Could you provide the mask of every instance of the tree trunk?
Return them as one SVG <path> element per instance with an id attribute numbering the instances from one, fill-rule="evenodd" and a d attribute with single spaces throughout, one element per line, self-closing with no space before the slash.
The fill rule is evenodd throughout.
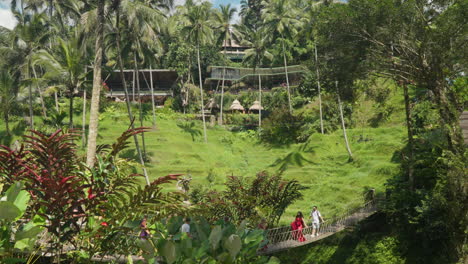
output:
<path id="1" fill-rule="evenodd" d="M 345 142 L 346 146 L 349 156 L 349 161 L 353 161 L 353 156 L 350 148 L 348 139 L 347 135 L 346 130 L 344 119 L 342 105 L 340 98 L 339 90 L 338 85 L 338 81 L 336 81 L 335 84 L 336 85 L 338 101 L 339 105 L 340 115 L 342 126 Z"/>
<path id="2" fill-rule="evenodd" d="M 84 87 L 83 92 L 83 111 L 82 116 L 82 146 L 84 147 L 86 144 L 86 101 L 87 103 L 86 94 L 86 90 Z"/>
<path id="3" fill-rule="evenodd" d="M 150 77 L 151 93 L 152 107 L 153 121 L 152 126 L 153 124 L 153 129 L 156 128 L 156 119 L 155 106 L 154 91 L 154 87 L 152 71 L 152 67 L 150 65 Z"/>
<path id="4" fill-rule="evenodd" d="M 69 90 L 69 97 L 70 95 L 69 102 L 70 100 L 69 107 L 69 127 L 72 128 L 73 128 L 73 107 L 74 95 L 73 97 L 74 91 L 74 87 L 70 87 Z"/>
<path id="5" fill-rule="evenodd" d="M 131 127 L 133 129 L 135 129 L 133 116 L 131 108 L 130 96 L 129 96 L 124 72 L 122 56 L 121 57 L 120 36 L 120 15 L 119 8 L 117 8 L 116 18 L 117 30 L 117 42 L 116 40 L 118 64 L 120 72 L 120 76 L 123 84 L 126 105 Z M 143 169 L 145 179 L 148 186 L 150 183 L 145 164 L 139 145 L 138 138 L 136 134 L 134 134 L 133 137 L 136 149 Z"/>
<path id="6" fill-rule="evenodd" d="M 59 112 L 59 108 L 58 97 L 57 91 L 54 91 L 55 106 L 57 112 Z"/>
<path id="7" fill-rule="evenodd" d="M 87 154 L 86 163 L 88 167 L 94 167 L 95 159 L 97 142 L 99 115 L 99 105 L 100 93 L 102 85 L 102 78 L 101 74 L 103 49 L 104 25 L 104 0 L 99 0 L 97 8 L 97 20 L 96 31 L 95 54 L 93 78 L 93 86 L 91 103 L 90 108 L 90 114 L 89 129 L 87 149 Z"/>
<path id="8" fill-rule="evenodd" d="M 29 106 L 30 125 L 31 130 L 34 130 L 33 110 L 32 88 L 31 86 L 33 85 L 29 84 L 28 86 Z M 27 79 L 30 79 L 30 73 L 31 65 L 29 61 L 28 60 Z"/>
<path id="9" fill-rule="evenodd" d="M 286 52 L 284 44 L 284 40 L 283 39 L 282 44 L 283 52 L 284 64 L 286 80 L 287 88 L 288 98 L 288 100 L 289 110 L 291 114 L 292 112 L 291 97 L 290 93 L 290 89 L 288 73 L 287 65 Z"/>
<path id="10" fill-rule="evenodd" d="M 47 114 L 45 105 L 41 89 L 40 89 L 39 85 L 36 85 L 36 89 L 39 95 L 40 100 L 42 109 L 42 113 L 44 118 L 47 118 Z M 37 81 L 37 73 L 34 67 L 32 67 L 34 76 Z"/>
<path id="11" fill-rule="evenodd" d="M 410 97 L 409 99 L 408 87 L 407 83 L 403 83 L 404 96 L 405 106 L 406 117 L 408 142 L 408 147 L 409 151 L 408 156 L 408 164 L 407 169 L 408 181 L 410 190 L 413 190 L 414 186 L 414 178 L 413 174 L 414 168 L 414 146 L 413 127 L 412 123 L 413 125 L 411 114 Z"/>
<path id="12" fill-rule="evenodd" d="M 140 126 L 142 127 L 144 126 L 143 122 L 143 118 L 142 105 L 140 91 L 140 87 L 139 72 L 137 62 L 137 55 L 135 51 L 134 53 L 134 59 L 135 73 L 134 73 L 136 77 L 137 97 L 139 109 L 139 114 Z M 142 143 L 143 153 L 142 151 L 143 160 L 146 161 L 147 159 L 146 152 L 145 141 L 144 132 L 143 132 L 140 134 L 142 139 Z M 135 78 L 134 81 L 135 83 Z"/>
<path id="13" fill-rule="evenodd" d="M 4 119 L 6 131 L 6 135 L 8 136 L 12 135 L 11 134 L 9 127 L 9 115 L 6 111 L 4 114 Z M 5 110 L 8 111 L 10 110 Z"/>
<path id="14" fill-rule="evenodd" d="M 320 120 L 321 134 L 324 134 L 323 119 L 322 109 L 321 90 L 320 78 L 318 64 L 318 57 L 317 46 L 315 43 L 315 56 L 316 72 L 317 82 L 318 92 L 319 104 Z"/>
<path id="15" fill-rule="evenodd" d="M 223 124 L 223 108 L 224 94 L 225 76 L 226 72 L 226 68 L 224 65 L 223 69 L 222 82 L 221 87 L 222 85 L 222 90 L 220 106 L 220 120 L 222 126 Z M 226 61 L 226 45 L 224 48 L 224 58 Z"/>
<path id="16" fill-rule="evenodd" d="M 199 81 L 201 97 L 201 108 L 203 125 L 204 133 L 204 140 L 206 144 L 207 142 L 207 134 L 206 127 L 204 110 L 203 93 L 202 77 L 201 72 L 200 54 L 199 47 L 199 43 L 197 43 L 197 55 L 198 65 L 199 77 Z"/>
<path id="17" fill-rule="evenodd" d="M 259 73 L 258 77 L 259 85 L 259 102 L 260 106 L 259 111 L 259 130 L 261 127 L 261 116 L 262 108 L 261 110 L 262 106 L 262 94 L 261 81 L 261 77 Z"/>

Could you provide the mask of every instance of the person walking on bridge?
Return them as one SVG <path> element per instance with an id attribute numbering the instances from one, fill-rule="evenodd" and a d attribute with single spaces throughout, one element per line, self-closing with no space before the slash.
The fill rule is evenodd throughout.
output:
<path id="1" fill-rule="evenodd" d="M 318 211 L 317 206 L 313 206 L 313 208 L 310 214 L 309 220 L 311 217 L 312 219 L 312 237 L 315 237 L 319 235 L 320 222 L 324 222 L 320 212 Z"/>

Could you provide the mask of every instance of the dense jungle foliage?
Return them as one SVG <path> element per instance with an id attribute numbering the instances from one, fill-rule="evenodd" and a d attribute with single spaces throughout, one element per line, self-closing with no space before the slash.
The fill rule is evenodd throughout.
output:
<path id="1" fill-rule="evenodd" d="M 13 28 L 0 27 L 0 110 L 1 114 L 0 155 L 0 261 L 8 263 L 43 261 L 84 263 L 117 256 L 136 261 L 177 263 L 466 263 L 468 226 L 467 153 L 459 118 L 468 106 L 467 54 L 468 18 L 468 0 L 351 0 L 343 2 L 323 0 L 243 0 L 238 10 L 230 5 L 213 6 L 210 2 L 188 0 L 182 3 L 159 0 L 70 0 L 58 1 L 12 0 L 6 1 L 16 21 Z M 306 211 L 318 201 L 331 218 L 363 201 L 361 196 L 371 189 L 385 198 L 381 210 L 355 228 L 306 246 L 269 256 L 256 254 L 269 243 L 257 224 L 264 218 L 270 227 L 287 224 L 298 210 Z M 171 97 L 159 101 L 164 107 L 157 110 L 154 101 L 128 95 L 132 90 L 141 88 L 124 73 L 129 69 L 137 79 L 143 69 L 171 69 L 177 73 L 177 79 L 170 89 Z M 249 68 L 252 77 L 229 85 L 224 72 L 215 89 L 207 80 L 212 74 L 209 66 Z M 111 73 L 119 76 L 126 98 L 120 102 L 108 101 L 108 79 Z M 231 61 L 222 43 L 236 43 L 245 49 L 242 61 Z M 192 216 L 190 236 L 181 232 L 182 217 Z M 260 76 L 260 69 L 282 69 L 276 76 Z M 245 107 L 244 111 L 231 111 L 230 106 L 236 99 Z M 290 65 L 300 65 L 300 73 L 287 73 Z M 262 106 L 262 110 L 248 111 L 255 102 Z M 141 231 L 149 231 L 150 238 L 140 238 Z M 41 257 L 40 252 L 49 252 L 51 257 Z"/>

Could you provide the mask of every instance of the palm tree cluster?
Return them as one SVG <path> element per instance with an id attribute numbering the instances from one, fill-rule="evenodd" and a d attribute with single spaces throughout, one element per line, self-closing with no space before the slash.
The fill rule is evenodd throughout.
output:
<path id="1" fill-rule="evenodd" d="M 34 130 L 34 106 L 38 95 L 43 118 L 63 112 L 58 101 L 59 96 L 68 97 L 68 127 L 74 128 L 74 97 L 83 94 L 83 131 L 86 129 L 86 94 L 91 92 L 88 134 L 87 141 L 83 132 L 83 142 L 87 144 L 87 164 L 92 166 L 94 162 L 99 118 L 99 100 L 106 72 L 118 69 L 124 88 L 131 127 L 134 128 L 135 116 L 130 105 L 129 88 L 123 69 L 133 69 L 137 80 L 132 88 L 139 91 L 139 69 L 146 68 L 180 67 L 185 69 L 177 69 L 183 84 L 198 84 L 200 89 L 200 105 L 204 128 L 204 138 L 207 142 L 204 108 L 203 69 L 207 66 L 205 57 L 218 55 L 225 67 L 232 63 L 227 57 L 226 48 L 220 53 L 216 50 L 201 54 L 201 50 L 207 47 L 220 47 L 234 40 L 249 48 L 242 63 L 254 69 L 264 66 L 272 66 L 275 62 L 270 47 L 276 43 L 280 43 L 287 87 L 289 107 L 292 111 L 290 89 L 287 68 L 290 47 L 287 43 L 296 37 L 306 17 L 300 17 L 293 1 L 277 0 L 243 4 L 239 21 L 232 21 L 238 11 L 229 4 L 214 8 L 211 3 L 189 0 L 179 7 L 169 0 L 91 0 L 83 1 L 71 0 L 61 1 L 11 0 L 11 9 L 17 21 L 17 26 L 11 30 L 0 28 L 1 84 L 3 117 L 9 134 L 8 124 L 11 106 L 21 97 L 28 106 L 26 118 L 30 126 Z M 187 50 L 185 57 L 176 62 L 168 60 L 170 54 L 182 48 Z M 146 159 L 144 136 L 142 132 L 143 150 L 139 148 L 139 140 L 135 135 L 134 140 L 142 164 Z M 226 68 L 224 68 L 221 86 L 221 123 L 223 123 L 223 98 L 225 87 Z M 55 108 L 47 109 L 45 101 L 53 93 Z M 143 125 L 141 100 L 137 99 L 139 103 L 139 124 Z M 261 16 L 254 24 L 251 20 L 252 12 Z M 153 127 L 156 126 L 153 95 Z M 259 74 L 259 92 L 261 101 L 261 79 Z M 188 93 L 186 86 L 182 84 L 182 92 Z M 187 95 L 183 106 L 189 103 Z M 199 74 L 193 74 L 192 70 L 197 70 Z"/>

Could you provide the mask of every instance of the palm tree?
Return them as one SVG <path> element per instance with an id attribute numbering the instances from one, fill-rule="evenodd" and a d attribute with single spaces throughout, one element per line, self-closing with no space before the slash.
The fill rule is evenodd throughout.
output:
<path id="1" fill-rule="evenodd" d="M 45 30 L 46 18 L 43 14 L 35 14 L 31 16 L 13 9 L 13 13 L 18 21 L 17 25 L 12 32 L 11 36 L 13 45 L 6 47 L 2 52 L 8 52 L 13 53 L 18 60 L 13 62 L 15 64 L 12 66 L 22 73 L 23 79 L 27 84 L 28 88 L 29 108 L 30 123 L 31 129 L 34 129 L 33 110 L 33 105 L 32 82 L 33 77 L 32 70 L 32 58 L 35 52 L 41 48 L 47 40 L 49 36 L 48 32 Z"/>
<path id="2" fill-rule="evenodd" d="M 9 116 L 15 100 L 17 91 L 14 89 L 18 87 L 15 84 L 15 79 L 8 71 L 4 69 L 0 71 L 0 107 L 5 124 L 6 132 L 7 137 L 10 135 L 9 122 Z"/>
<path id="3" fill-rule="evenodd" d="M 260 66 L 264 63 L 266 59 L 270 61 L 273 59 L 273 55 L 267 50 L 267 48 L 269 41 L 269 34 L 265 33 L 265 28 L 252 29 L 244 25 L 238 27 L 243 37 L 241 43 L 246 46 L 252 47 L 245 51 L 245 55 L 243 59 L 246 64 L 252 67 L 255 75 L 256 68 Z M 262 98 L 261 76 L 259 72 L 258 76 L 259 88 L 259 101 L 261 107 Z M 261 128 L 261 108 L 259 110 L 259 128 Z"/>
<path id="4" fill-rule="evenodd" d="M 51 53 L 46 50 L 40 50 L 34 55 L 33 66 L 37 64 L 43 67 L 46 71 L 43 78 L 57 82 L 58 85 L 63 84 L 68 89 L 70 102 L 69 107 L 69 126 L 73 129 L 73 103 L 74 95 L 81 87 L 85 80 L 86 70 L 82 65 L 86 65 L 86 60 L 81 48 L 77 31 L 72 36 L 66 40 L 59 38 L 57 39 L 58 45 Z"/>
<path id="5" fill-rule="evenodd" d="M 314 60 L 316 76 L 317 86 L 318 90 L 319 108 L 320 124 L 321 130 L 321 134 L 324 134 L 323 119 L 322 106 L 321 91 L 320 74 L 319 70 L 318 51 L 318 37 L 317 30 L 315 27 L 314 18 L 317 14 L 317 7 L 323 3 L 326 4 L 326 1 L 320 1 L 310 5 L 307 9 L 306 16 L 303 17 L 304 22 L 305 21 L 303 29 L 305 35 L 307 39 L 313 39 L 314 43 Z"/>
<path id="6" fill-rule="evenodd" d="M 95 55 L 93 71 L 93 82 L 92 95 L 90 107 L 90 114 L 89 129 L 87 151 L 86 159 L 86 163 L 89 167 L 93 167 L 95 162 L 96 149 L 97 145 L 98 124 L 99 120 L 98 118 L 99 114 L 99 104 L 100 94 L 102 86 L 102 61 L 103 53 L 104 33 L 105 13 L 104 15 L 105 0 L 97 0 L 97 16 L 96 14 L 97 22 L 95 28 L 96 35 L 95 48 Z"/>
<path id="7" fill-rule="evenodd" d="M 263 1 L 262 4 L 265 7 L 262 11 L 262 16 L 265 26 L 271 30 L 271 32 L 274 32 L 279 35 L 279 39 L 281 42 L 283 54 L 284 65 L 286 80 L 288 96 L 288 100 L 289 108 L 290 112 L 292 112 L 290 89 L 288 73 L 287 67 L 287 63 L 285 43 L 286 38 L 292 38 L 297 32 L 297 28 L 299 21 L 297 17 L 295 8 L 292 6 L 291 1 L 285 0 L 273 0 L 269 1 Z"/>
<path id="8" fill-rule="evenodd" d="M 218 29 L 220 33 L 220 39 L 224 46 L 223 54 L 224 60 L 224 64 L 222 78 L 221 91 L 220 114 L 220 118 L 221 126 L 223 123 L 223 112 L 224 90 L 225 84 L 226 64 L 227 60 L 226 55 L 226 47 L 231 40 L 232 42 L 231 22 L 236 12 L 236 8 L 231 8 L 230 4 L 226 5 L 220 5 L 220 12 L 215 12 L 215 20 L 218 25 Z"/>
<path id="9" fill-rule="evenodd" d="M 159 9 L 155 9 L 141 2 L 134 2 L 126 0 L 127 1 L 121 1 L 122 17 L 122 21 L 126 30 L 126 36 L 128 41 L 126 43 L 128 47 L 124 47 L 124 51 L 126 49 L 131 50 L 134 68 L 134 83 L 136 86 L 138 95 L 139 115 L 140 125 L 144 127 L 143 120 L 143 114 L 140 93 L 140 77 L 139 66 L 140 62 L 146 62 L 146 64 L 152 64 L 156 59 L 156 54 L 160 53 L 162 45 L 158 36 L 165 16 Z M 143 152 L 143 157 L 146 161 L 146 149 L 144 133 L 141 132 Z M 153 103 L 153 124 L 155 127 L 155 108 Z"/>
<path id="10" fill-rule="evenodd" d="M 197 51 L 197 57 L 199 76 L 199 82 L 201 98 L 201 110 L 204 132 L 204 136 L 205 144 L 207 141 L 207 136 L 205 118 L 203 98 L 203 84 L 201 72 L 200 53 L 200 45 L 205 43 L 213 38 L 213 29 L 209 26 L 212 24 L 210 19 L 211 15 L 211 4 L 208 2 L 203 2 L 202 4 L 198 5 L 191 6 L 187 13 L 184 14 L 185 22 L 183 20 L 184 26 L 181 31 L 182 34 L 188 37 L 188 39 L 196 43 Z"/>
<path id="11" fill-rule="evenodd" d="M 349 161 L 353 161 L 353 155 L 351 151 L 347 135 L 343 112 L 342 103 L 340 97 L 340 93 L 339 88 L 338 81 L 335 81 L 336 90 L 337 94 L 338 103 L 339 105 L 340 117 L 342 125 L 343 132 L 345 143 L 349 157 Z"/>

